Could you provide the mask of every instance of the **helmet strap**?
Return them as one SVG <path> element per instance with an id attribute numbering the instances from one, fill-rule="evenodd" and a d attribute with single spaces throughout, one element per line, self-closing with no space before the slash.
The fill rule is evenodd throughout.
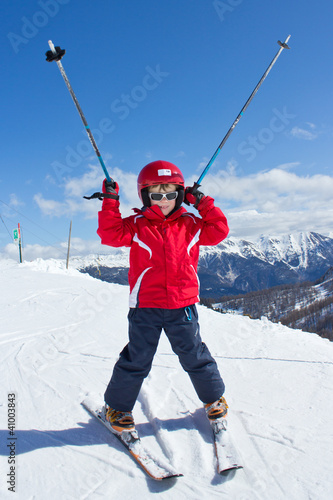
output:
<path id="1" fill-rule="evenodd" d="M 141 194 L 142 200 L 144 207 L 150 207 L 151 205 L 151 201 L 148 194 L 148 188 L 145 188 L 141 190 Z"/>

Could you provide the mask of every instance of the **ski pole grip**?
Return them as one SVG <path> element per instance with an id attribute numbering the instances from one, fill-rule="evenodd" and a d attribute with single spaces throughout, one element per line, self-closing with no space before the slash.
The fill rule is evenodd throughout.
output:
<path id="1" fill-rule="evenodd" d="M 199 182 L 194 182 L 193 187 L 191 189 L 191 193 L 195 195 L 198 190 L 198 189 L 200 186 L 201 185 L 197 183 Z"/>
<path id="2" fill-rule="evenodd" d="M 59 62 L 65 54 L 65 49 L 61 49 L 58 45 L 56 48 L 50 39 L 48 42 L 51 50 L 46 52 L 46 59 L 49 63 L 50 62 L 54 61 Z"/>

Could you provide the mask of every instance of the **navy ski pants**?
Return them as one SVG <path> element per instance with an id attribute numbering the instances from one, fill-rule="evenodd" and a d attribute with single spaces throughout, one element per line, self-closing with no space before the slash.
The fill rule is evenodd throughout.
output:
<path id="1" fill-rule="evenodd" d="M 114 367 L 112 376 L 105 393 L 105 401 L 111 408 L 121 411 L 131 411 L 137 399 L 143 380 L 149 374 L 162 330 L 163 329 L 169 340 L 173 351 L 177 355 L 184 370 L 188 373 L 199 398 L 204 404 L 213 402 L 220 398 L 224 392 L 224 384 L 215 361 L 207 347 L 202 341 L 200 336 L 197 310 L 195 304 L 185 308 L 175 309 L 147 308 L 131 308 L 128 315 L 129 327 L 129 342 L 122 351 L 118 360 Z"/>

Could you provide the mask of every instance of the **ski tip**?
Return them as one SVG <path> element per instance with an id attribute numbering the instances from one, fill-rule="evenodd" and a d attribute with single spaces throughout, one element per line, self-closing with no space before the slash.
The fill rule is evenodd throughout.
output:
<path id="1" fill-rule="evenodd" d="M 230 472 L 235 471 L 241 469 L 243 469 L 243 466 L 239 465 L 234 465 L 236 466 L 231 466 L 225 469 L 219 471 L 219 474 L 223 476 L 225 476 L 229 474 Z"/>
<path id="2" fill-rule="evenodd" d="M 183 477 L 184 475 L 181 473 L 177 473 L 169 475 L 168 475 L 161 478 L 161 480 L 165 481 L 166 480 L 171 479 L 175 479 L 179 477 Z"/>

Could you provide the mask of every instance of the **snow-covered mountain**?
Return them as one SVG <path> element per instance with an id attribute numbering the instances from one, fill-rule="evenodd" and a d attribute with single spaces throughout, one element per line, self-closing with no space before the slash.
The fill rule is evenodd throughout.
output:
<path id="1" fill-rule="evenodd" d="M 1 382 L 0 401 L 0 498 L 65 500 L 126 499 L 145 500 L 157 497 L 162 500 L 214 499 L 281 500 L 288 498 L 300 500 L 320 500 L 333 498 L 332 464 L 333 442 L 331 419 L 333 411 L 333 344 L 315 335 L 294 330 L 268 321 L 217 313 L 202 306 L 198 307 L 202 336 L 216 359 L 226 384 L 226 397 L 229 404 L 229 427 L 241 455 L 244 468 L 227 479 L 216 474 L 212 438 L 202 406 L 164 335 L 162 335 L 151 373 L 145 381 L 134 411 L 137 428 L 144 442 L 156 455 L 161 456 L 184 474 L 183 478 L 160 483 L 149 480 L 113 437 L 79 405 L 82 399 L 91 392 L 101 399 L 119 352 L 127 341 L 128 287 L 97 280 L 74 269 L 64 270 L 65 262 L 51 260 L 20 264 L 2 260 L 0 264 L 0 369 Z M 11 473 L 16 493 L 8 491 Z M 8 424 L 14 427 L 14 435 L 9 434 Z"/>
<path id="2" fill-rule="evenodd" d="M 201 282 L 201 295 L 205 297 L 231 294 L 231 295 L 269 288 L 274 286 L 305 281 L 313 281 L 321 277 L 333 263 L 333 239 L 314 233 L 309 232 L 286 236 L 278 238 L 262 237 L 255 243 L 229 238 L 215 247 L 203 249 L 199 263 L 199 275 Z"/>
<path id="3" fill-rule="evenodd" d="M 286 235 L 280 238 L 275 237 L 271 238 L 262 236 L 258 241 L 258 246 L 268 261 L 273 264 L 277 262 L 286 262 L 290 267 L 304 269 L 308 267 L 310 261 L 312 262 L 317 259 L 317 262 L 321 262 L 322 259 L 327 259 L 327 254 L 333 255 L 333 241 L 332 239 L 313 232 L 302 232 L 302 233 Z"/>
<path id="4" fill-rule="evenodd" d="M 303 233 L 280 237 L 262 237 L 255 243 L 230 237 L 217 246 L 201 248 L 198 270 L 200 281 L 201 296 L 218 298 L 224 295 L 234 295 L 269 288 L 277 285 L 299 283 L 305 281 L 314 281 L 320 278 L 333 264 L 333 239 L 313 232 Z M 81 270 L 103 280 L 123 284 L 127 284 L 128 249 L 115 249 L 113 254 L 106 256 L 90 256 L 84 259 L 77 259 L 76 264 Z"/>

